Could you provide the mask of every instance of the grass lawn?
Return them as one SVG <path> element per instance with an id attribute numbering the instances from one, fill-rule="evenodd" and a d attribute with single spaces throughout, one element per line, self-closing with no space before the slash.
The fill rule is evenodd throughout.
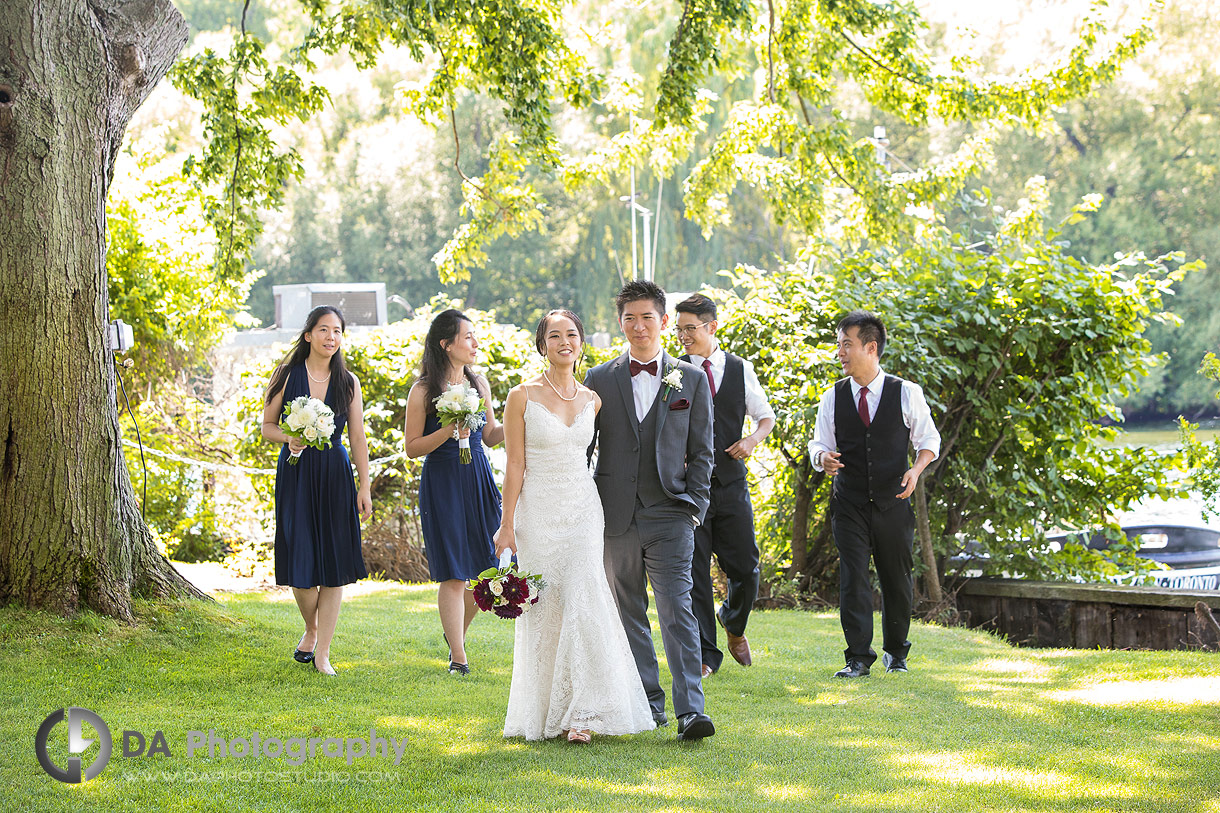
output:
<path id="1" fill-rule="evenodd" d="M 120 810 L 284 810 L 1017 811 L 1185 811 L 1220 813 L 1220 654 L 1197 652 L 1125 652 L 1017 649 L 988 634 L 959 628 L 913 627 L 912 673 L 843 681 L 830 676 L 842 663 L 841 633 L 834 613 L 757 612 L 749 625 L 756 665 L 744 670 L 731 661 L 704 684 L 717 735 L 701 744 L 676 743 L 676 726 L 626 738 L 595 738 L 591 747 L 503 740 L 501 732 L 511 674 L 512 624 L 487 616 L 475 620 L 469 650 L 473 671 L 466 679 L 447 675 L 433 587 L 366 582 L 347 598 L 331 656 L 339 677 L 327 678 L 289 658 L 299 635 L 299 617 L 289 594 L 275 591 L 228 595 L 215 605 L 141 605 L 141 625 L 131 629 L 90 614 L 71 620 L 9 608 L 0 609 L 0 809 L 5 811 Z M 72 705 L 92 709 L 109 725 L 116 745 L 101 776 L 79 785 L 60 784 L 44 773 L 35 758 L 34 734 L 49 712 Z M 299 766 L 281 758 L 187 756 L 187 732 L 213 729 L 220 738 L 368 738 L 371 727 L 382 737 L 406 740 L 403 757 L 326 758 L 320 751 Z M 170 756 L 122 757 L 121 731 L 163 732 Z M 49 750 L 57 765 L 67 764 L 68 725 L 54 727 Z"/>

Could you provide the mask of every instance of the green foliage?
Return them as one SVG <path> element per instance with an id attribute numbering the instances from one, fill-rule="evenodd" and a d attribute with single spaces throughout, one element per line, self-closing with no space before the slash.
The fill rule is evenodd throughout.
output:
<path id="1" fill-rule="evenodd" d="M 545 197 L 532 173 L 562 168 L 569 193 L 591 179 L 601 183 L 642 160 L 666 176 L 690 155 L 697 134 L 707 128 L 716 95 L 706 78 L 714 66 L 732 78 L 764 65 L 768 81 L 748 99 L 732 103 L 710 156 L 696 164 L 685 184 L 686 214 L 707 233 L 726 222 L 727 199 L 742 179 L 760 192 L 775 220 L 811 237 L 845 225 L 875 241 L 916 229 L 910 208 L 949 199 L 988 155 L 985 136 L 966 140 L 949 158 L 922 170 L 890 176 L 876 164 L 871 143 L 858 137 L 849 110 L 863 100 L 917 128 L 936 120 L 999 126 L 1039 123 L 1055 106 L 1087 93 L 1107 80 L 1149 40 L 1147 25 L 1114 36 L 1097 15 L 1085 23 L 1065 57 L 1052 67 L 1008 81 L 979 77 L 976 66 L 961 56 L 942 70 L 927 46 L 925 25 L 913 6 L 856 0 L 780 4 L 722 0 L 686 3 L 676 24 L 665 69 L 645 86 L 633 71 L 601 66 L 595 46 L 600 38 L 585 31 L 567 36 L 566 18 L 574 5 L 560 2 L 406 3 L 388 0 L 334 4 L 302 0 L 315 26 L 295 54 L 300 66 L 311 67 L 312 54 L 349 51 L 361 67 L 371 67 L 389 45 L 404 47 L 428 67 L 426 78 L 405 88 L 410 109 L 435 125 L 448 124 L 459 141 L 454 107 L 461 91 L 483 91 L 500 101 L 509 132 L 490 143 L 485 175 L 463 175 L 463 212 L 467 219 L 434 257 L 443 282 L 461 280 L 486 259 L 488 245 L 542 227 Z M 260 40 L 243 31 L 227 61 L 207 51 L 176 72 L 178 86 L 206 102 L 208 135 L 201 177 L 215 181 L 233 175 L 225 196 L 210 208 L 226 265 L 249 250 L 256 225 L 240 212 L 279 205 L 279 184 L 298 168 L 294 150 L 276 154 L 259 122 L 309 114 L 322 98 L 291 70 L 266 63 Z M 627 123 L 625 137 L 606 137 L 601 145 L 561 145 L 550 123 L 554 105 L 636 117 L 651 96 L 656 118 Z M 252 86 L 252 104 L 240 102 L 239 86 Z"/>
<path id="2" fill-rule="evenodd" d="M 204 365 L 208 351 L 218 344 L 235 321 L 244 323 L 244 303 L 256 274 L 220 279 L 209 266 L 212 241 L 199 219 L 199 197 L 166 167 L 167 161 L 155 163 L 147 156 L 123 156 L 132 173 L 112 191 L 107 207 L 107 286 L 111 319 L 121 319 L 132 326 L 135 344 L 127 356 L 135 362 L 134 370 L 126 375 L 130 395 L 137 400 L 161 386 L 190 375 Z"/>
<path id="3" fill-rule="evenodd" d="M 1213 192 L 1220 169 L 1220 131 L 1215 124 L 1220 105 L 1220 75 L 1212 43 L 1198 33 L 1214 24 L 1215 6 L 1206 0 L 1170 0 L 1152 7 L 1156 46 L 1145 49 L 1115 81 L 1054 108 L 1045 125 L 1032 133 L 1019 129 L 996 139 L 995 167 L 986 180 L 1000 203 L 1011 204 L 1021 195 L 1021 181 L 1032 174 L 1046 174 L 1052 214 L 1063 218 L 1086 193 L 1103 194 L 1106 206 L 1071 233 L 1072 253 L 1090 262 L 1107 262 L 1115 252 L 1142 249 L 1157 254 L 1178 250 L 1211 263 L 1220 255 L 1220 197 Z M 1213 269 L 1192 275 L 1179 286 L 1170 309 L 1178 318 L 1152 326 L 1147 335 L 1155 351 L 1166 354 L 1166 364 L 1141 381 L 1138 389 L 1120 402 L 1129 417 L 1199 416 L 1215 408 L 1210 386 L 1196 372 L 1205 352 L 1216 351 L 1220 327 L 1220 273 Z M 1009 41 L 1001 35 L 990 51 L 980 42 L 980 62 L 992 69 L 1002 57 Z M 1042 5 L 1029 3 L 1022 14 L 1031 18 L 1044 13 Z"/>
<path id="4" fill-rule="evenodd" d="M 231 508 L 239 481 L 149 453 L 141 465 L 139 441 L 149 450 L 214 461 L 230 459 L 233 446 L 211 396 L 208 354 L 237 323 L 246 324 L 244 306 L 254 275 L 221 278 L 211 264 L 212 238 L 200 216 L 200 196 L 176 174 L 172 161 L 126 151 L 121 158 L 122 179 L 112 187 L 107 207 L 107 281 L 111 319 L 121 319 L 132 326 L 135 343 L 119 371 L 124 395 L 118 403 L 125 445 L 124 454 L 130 479 L 141 498 L 145 520 L 164 553 L 181 561 L 219 560 L 250 529 L 243 524 L 250 518 Z M 125 408 L 130 401 L 139 431 Z"/>
<path id="5" fill-rule="evenodd" d="M 146 400 L 140 404 L 134 417 L 138 422 L 138 435 L 131 415 L 124 413 L 121 422 L 124 438 L 132 442 L 123 449 L 129 477 L 142 506 L 144 517 L 162 552 L 173 560 L 186 562 L 219 561 L 238 546 L 238 540 L 251 529 L 239 526 L 238 517 L 226 510 L 235 495 L 230 490 L 239 486 L 236 478 L 226 477 L 190 464 L 164 458 L 154 452 L 176 455 L 213 456 L 226 454 L 224 447 L 198 448 L 216 442 L 225 443 L 215 432 L 212 417 L 199 402 L 184 398 L 167 408 L 164 395 L 156 400 Z M 193 444 L 184 443 L 184 438 L 198 441 Z M 144 450 L 136 446 L 137 436 Z"/>
<path id="6" fill-rule="evenodd" d="M 1214 518 L 1220 515 L 1220 439 L 1213 440 L 1210 445 L 1202 441 L 1196 435 L 1199 426 L 1179 417 L 1179 431 L 1192 485 L 1204 500 L 1204 518 Z M 1199 372 L 1211 382 L 1220 381 L 1220 361 L 1214 353 L 1208 353 L 1204 359 Z M 1220 399 L 1220 392 L 1216 392 L 1215 397 Z"/>
<path id="7" fill-rule="evenodd" d="M 668 50 L 668 63 L 659 83 L 656 110 L 657 122 L 662 125 L 673 123 L 686 126 L 693 118 L 701 81 L 709 69 L 720 61 L 720 52 L 716 41 L 737 33 L 749 23 L 750 3 L 746 0 L 691 0 L 683 4 L 683 10 Z"/>
<path id="8" fill-rule="evenodd" d="M 261 230 L 260 211 L 281 206 L 287 181 L 303 172 L 296 151 L 278 146 L 269 125 L 282 126 L 293 120 L 305 121 L 320 109 L 328 97 L 325 89 L 302 80 L 299 65 L 272 65 L 265 54 L 266 44 L 262 38 L 246 30 L 244 17 L 241 30 L 235 37 L 227 59 L 210 48 L 176 63 L 170 74 L 174 86 L 202 102 L 205 145 L 201 155 L 187 157 L 182 173 L 196 182 L 204 201 L 204 216 L 217 235 L 215 264 L 221 278 L 235 279 L 243 277 L 248 257 Z"/>
<path id="9" fill-rule="evenodd" d="M 1034 182 L 1027 207 L 1002 216 L 983 214 L 962 234 L 938 227 L 905 245 L 845 253 L 831 247 L 769 275 L 741 267 L 730 279 L 743 294 L 717 292 L 724 303 L 725 345 L 752 359 L 777 411 L 776 446 L 792 470 L 805 473 L 809 498 L 825 499 L 808 469 L 804 447 L 811 436 L 819 396 L 840 375 L 833 359 L 834 325 L 848 309 L 867 308 L 884 316 L 891 338 L 882 363 L 886 370 L 922 385 L 943 439 L 941 457 L 924 473 L 927 509 L 938 555 L 955 554 L 968 539 L 980 543 L 990 556 L 987 569 L 1036 576 L 1070 573 L 1102 579 L 1137 563 L 1128 555 L 1115 565 L 1091 550 L 1052 551 L 1036 542 L 1051 528 L 1100 527 L 1145 495 L 1173 496 L 1179 490 L 1168 477 L 1175 460 L 1146 449 L 1107 449 L 1116 432 L 1104 422 L 1121 418 L 1114 401 L 1154 364 L 1144 333 L 1187 268 L 1178 256 L 1123 255 L 1107 266 L 1085 264 L 1064 250 L 1061 228 L 1042 226 L 1045 199 Z M 988 200 L 965 201 L 970 212 L 989 212 Z"/>

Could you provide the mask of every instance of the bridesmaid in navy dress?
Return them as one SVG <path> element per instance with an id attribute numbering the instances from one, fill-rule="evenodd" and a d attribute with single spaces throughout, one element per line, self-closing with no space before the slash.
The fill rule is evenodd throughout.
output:
<path id="1" fill-rule="evenodd" d="M 405 448 L 411 459 L 426 455 L 419 490 L 419 506 L 426 553 L 432 580 L 439 582 L 438 605 L 445 640 L 449 648 L 449 673 L 469 674 L 469 666 L 465 648 L 466 632 L 478 609 L 465 582 L 495 564 L 492 537 L 501 522 L 501 498 L 482 444 L 493 446 L 503 442 L 504 428 L 496 421 L 487 380 L 468 369 L 476 361 L 478 346 L 472 323 L 460 311 L 449 309 L 435 317 L 427 334 L 419 376 L 408 396 L 405 426 Z M 464 381 L 477 388 L 486 406 L 486 425 L 475 432 L 439 423 L 433 402 L 450 384 Z M 471 463 L 460 463 L 458 437 L 470 437 Z"/>
<path id="2" fill-rule="evenodd" d="M 275 542 L 275 583 L 291 586 L 306 629 L 292 656 L 299 662 L 313 663 L 318 672 L 335 675 L 328 658 L 342 599 L 343 586 L 368 576 L 361 553 L 360 517 L 368 519 L 372 511 L 367 448 L 360 383 L 346 368 L 341 351 L 345 323 L 339 309 L 323 305 L 311 311 L 290 355 L 274 372 L 266 396 L 262 428 L 263 438 L 282 445 L 277 466 L 275 494 L 276 537 Z M 331 448 L 319 451 L 286 434 L 280 427 L 284 404 L 304 395 L 323 401 L 336 413 Z M 360 483 L 358 491 L 353 482 L 351 461 L 341 439 L 346 424 Z M 290 454 L 304 450 L 295 465 L 289 465 Z"/>

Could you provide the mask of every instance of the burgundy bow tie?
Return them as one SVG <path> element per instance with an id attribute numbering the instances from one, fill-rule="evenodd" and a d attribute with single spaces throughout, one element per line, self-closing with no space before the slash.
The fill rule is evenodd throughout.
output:
<path id="1" fill-rule="evenodd" d="M 634 360 L 630 360 L 630 373 L 632 377 L 643 371 L 655 376 L 657 372 L 657 364 L 655 360 L 647 363 L 640 363 Z"/>

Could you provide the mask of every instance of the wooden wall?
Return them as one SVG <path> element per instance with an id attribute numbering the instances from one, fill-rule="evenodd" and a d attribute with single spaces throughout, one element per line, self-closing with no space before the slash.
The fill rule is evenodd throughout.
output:
<path id="1" fill-rule="evenodd" d="M 972 579 L 957 592 L 957 605 L 967 626 L 991 630 L 1005 635 L 1011 643 L 1024 646 L 1125 649 L 1185 649 L 1220 644 L 1220 636 L 1203 624 L 1195 613 L 1195 603 L 1204 602 L 1220 620 L 1220 591 L 1192 591 L 1165 588 L 1043 582 L 996 579 Z"/>

